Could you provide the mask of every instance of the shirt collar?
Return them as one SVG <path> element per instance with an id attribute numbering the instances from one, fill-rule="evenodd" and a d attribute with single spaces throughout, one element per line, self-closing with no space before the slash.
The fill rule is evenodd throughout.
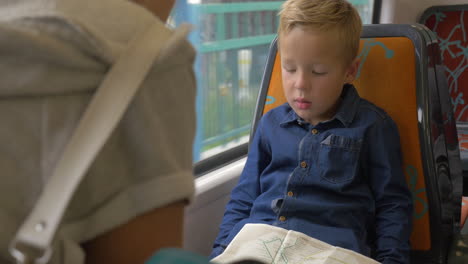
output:
<path id="1" fill-rule="evenodd" d="M 280 123 L 280 126 L 283 127 L 291 123 L 297 122 L 298 124 L 305 123 L 307 122 L 305 121 L 296 114 L 294 110 L 290 107 L 288 103 L 285 103 L 285 106 L 286 104 L 288 108 L 288 112 Z"/>
<path id="2" fill-rule="evenodd" d="M 351 124 L 358 109 L 360 98 L 358 92 L 352 84 L 344 84 L 343 91 L 341 97 L 342 101 L 335 115 L 334 119 L 337 119 L 344 124 L 343 125 L 347 127 Z"/>
<path id="3" fill-rule="evenodd" d="M 359 101 L 360 98 L 358 93 L 355 88 L 352 84 L 344 84 L 343 91 L 341 97 L 341 102 L 338 108 L 337 112 L 332 120 L 335 119 L 339 120 L 343 125 L 347 127 L 351 124 L 358 109 Z M 288 104 L 289 111 L 288 112 L 280 123 L 280 126 L 284 127 L 289 124 L 295 122 L 299 124 L 306 123 L 303 119 L 299 117 Z"/>

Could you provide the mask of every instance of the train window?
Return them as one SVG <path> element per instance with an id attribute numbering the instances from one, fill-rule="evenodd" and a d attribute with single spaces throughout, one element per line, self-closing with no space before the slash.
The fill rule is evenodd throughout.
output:
<path id="1" fill-rule="evenodd" d="M 194 144 L 194 163 L 205 159 L 212 160 L 215 155 L 234 149 L 237 155 L 247 151 L 247 144 L 254 110 L 270 43 L 275 37 L 279 20 L 277 14 L 283 1 L 267 1 L 259 0 L 255 1 L 231 0 L 177 0 L 174 10 L 169 21 L 174 26 L 187 21 L 195 26 L 189 38 L 197 51 L 197 56 L 194 68 L 196 74 L 198 91 L 197 100 L 197 134 Z M 356 6 L 360 13 L 364 23 L 371 23 L 373 14 L 374 0 L 349 0 Z"/>

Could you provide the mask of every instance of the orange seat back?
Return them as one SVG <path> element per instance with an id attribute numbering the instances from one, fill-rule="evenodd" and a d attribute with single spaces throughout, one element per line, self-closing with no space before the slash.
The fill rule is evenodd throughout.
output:
<path id="1" fill-rule="evenodd" d="M 403 157 L 403 162 L 407 173 L 406 178 L 415 198 L 415 215 L 413 233 L 411 239 L 411 243 L 414 249 L 430 250 L 430 236 L 428 207 L 421 161 L 417 118 L 415 67 L 414 48 L 410 40 L 405 37 L 393 38 L 361 39 L 361 60 L 360 74 L 354 83 L 360 96 L 383 108 L 394 120 L 399 128 Z M 264 114 L 270 110 L 286 102 L 283 92 L 281 74 L 280 56 L 276 55 L 266 102 L 263 112 Z M 387 50 L 394 54 L 391 58 L 387 58 L 385 53 Z M 382 43 L 386 48 L 372 44 L 376 43 Z M 401 78 L 394 78 L 394 76 L 401 76 Z"/>

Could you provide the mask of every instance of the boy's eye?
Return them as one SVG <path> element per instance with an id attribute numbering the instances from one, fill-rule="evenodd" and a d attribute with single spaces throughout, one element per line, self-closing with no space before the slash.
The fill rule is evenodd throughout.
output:
<path id="1" fill-rule="evenodd" d="M 313 74 L 318 75 L 324 75 L 328 73 L 326 72 L 322 72 L 312 71 Z"/>
<path id="2" fill-rule="evenodd" d="M 287 71 L 285 72 L 292 73 L 296 71 L 296 69 L 292 68 L 283 68 Z"/>

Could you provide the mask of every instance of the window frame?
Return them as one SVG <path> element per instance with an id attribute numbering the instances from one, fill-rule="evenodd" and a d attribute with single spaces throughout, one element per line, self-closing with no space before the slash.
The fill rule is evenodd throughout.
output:
<path id="1" fill-rule="evenodd" d="M 226 165 L 241 159 L 247 155 L 248 151 L 249 142 L 236 146 L 228 149 L 215 155 L 209 157 L 201 160 L 195 163 L 193 167 L 193 175 L 197 178 L 222 167 Z"/>
<path id="2" fill-rule="evenodd" d="M 382 0 L 374 0 L 374 4 L 372 12 L 372 24 L 380 24 L 381 13 L 382 9 Z"/>

